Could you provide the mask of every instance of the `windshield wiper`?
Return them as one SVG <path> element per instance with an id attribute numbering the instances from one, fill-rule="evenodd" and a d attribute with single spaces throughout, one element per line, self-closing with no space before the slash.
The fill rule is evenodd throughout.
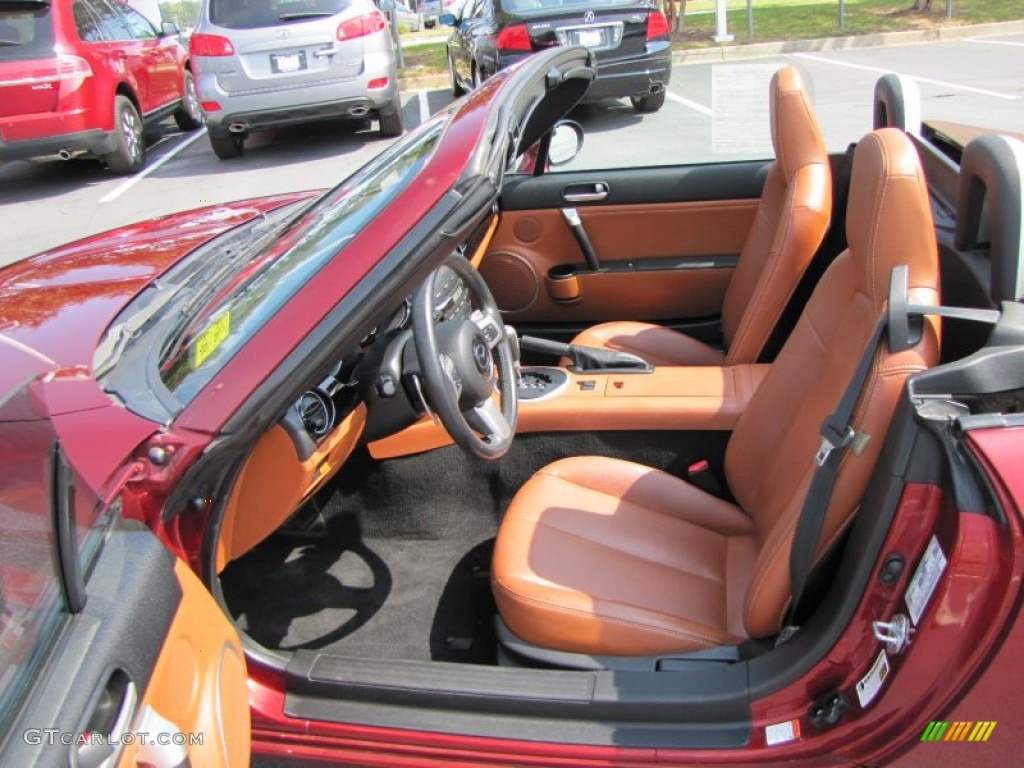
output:
<path id="1" fill-rule="evenodd" d="M 329 17 L 335 14 L 328 12 L 296 12 L 294 13 L 285 13 L 279 15 L 279 21 L 286 21 Z"/>
<path id="2" fill-rule="evenodd" d="M 181 283 L 171 284 L 161 287 L 156 296 L 146 307 L 119 324 L 112 326 L 97 349 L 95 357 L 94 376 L 98 379 L 113 367 L 134 335 L 176 295 L 185 287 L 187 281 Z"/>

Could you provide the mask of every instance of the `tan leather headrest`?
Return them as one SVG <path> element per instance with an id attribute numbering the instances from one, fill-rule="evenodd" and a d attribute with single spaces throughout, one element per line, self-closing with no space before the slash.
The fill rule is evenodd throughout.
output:
<path id="1" fill-rule="evenodd" d="M 880 312 L 888 296 L 891 269 L 905 263 L 910 267 L 909 288 L 938 288 L 937 245 L 927 187 L 916 150 L 908 137 L 896 128 L 883 128 L 867 135 L 858 144 L 854 157 L 847 215 L 847 238 L 852 257 L 860 268 L 858 272 L 863 278 L 862 288 L 871 298 Z"/>
<path id="2" fill-rule="evenodd" d="M 776 72 L 772 79 L 770 89 L 770 108 L 772 140 L 776 157 L 788 182 L 799 168 L 811 164 L 829 162 L 822 133 L 801 75 L 797 70 L 791 67 L 784 67 Z"/>

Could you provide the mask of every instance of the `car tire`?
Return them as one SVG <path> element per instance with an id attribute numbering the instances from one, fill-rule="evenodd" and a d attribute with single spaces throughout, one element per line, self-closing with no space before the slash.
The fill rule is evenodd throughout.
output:
<path id="1" fill-rule="evenodd" d="M 400 99 L 396 98 L 391 108 L 392 112 L 388 113 L 382 112 L 378 114 L 379 127 L 381 136 L 385 138 L 391 138 L 401 136 L 404 131 L 402 112 Z"/>
<path id="2" fill-rule="evenodd" d="M 451 75 L 452 87 L 452 92 L 454 97 L 459 97 L 465 94 L 466 90 L 460 83 L 457 77 L 454 59 L 449 51 L 449 66 Z"/>
<path id="3" fill-rule="evenodd" d="M 428 22 L 424 22 L 424 25 L 426 29 L 433 29 L 435 25 L 435 22 L 429 21 Z"/>
<path id="4" fill-rule="evenodd" d="M 114 105 L 114 134 L 115 150 L 103 156 L 107 166 L 113 173 L 124 174 L 136 172 L 145 165 L 146 149 L 143 121 L 131 100 L 123 95 L 116 95 Z"/>
<path id="5" fill-rule="evenodd" d="M 635 110 L 640 113 L 651 113 L 656 112 L 661 109 L 665 102 L 667 92 L 663 89 L 659 92 L 638 97 L 631 97 L 631 101 Z"/>
<path id="6" fill-rule="evenodd" d="M 209 135 L 210 144 L 213 151 L 218 158 L 224 160 L 233 159 L 241 156 L 244 151 L 244 137 L 242 134 L 230 133 L 219 133 L 211 131 Z"/>
<path id="7" fill-rule="evenodd" d="M 196 89 L 192 73 L 186 69 L 184 73 L 184 88 L 181 105 L 173 116 L 176 124 L 181 131 L 192 131 L 199 128 L 204 123 L 204 117 Z"/>

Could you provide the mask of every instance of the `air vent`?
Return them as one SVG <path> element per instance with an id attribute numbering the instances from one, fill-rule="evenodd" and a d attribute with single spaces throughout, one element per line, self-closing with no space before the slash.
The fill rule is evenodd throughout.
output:
<path id="1" fill-rule="evenodd" d="M 336 412 L 333 401 L 329 397 L 319 390 L 309 390 L 301 397 L 297 406 L 300 417 L 307 432 L 315 439 L 319 439 L 331 432 L 335 425 Z"/>

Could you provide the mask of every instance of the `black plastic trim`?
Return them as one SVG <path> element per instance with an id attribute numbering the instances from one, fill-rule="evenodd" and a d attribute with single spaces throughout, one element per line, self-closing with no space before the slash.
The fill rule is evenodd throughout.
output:
<path id="1" fill-rule="evenodd" d="M 558 209 L 566 205 L 561 194 L 566 185 L 604 183 L 608 188 L 608 196 L 599 202 L 575 204 L 578 209 L 603 206 L 671 202 L 691 202 L 757 199 L 761 196 L 770 161 L 749 161 L 736 163 L 570 172 L 563 171 L 537 176 L 508 176 L 504 181 L 501 197 L 502 210 Z"/>

